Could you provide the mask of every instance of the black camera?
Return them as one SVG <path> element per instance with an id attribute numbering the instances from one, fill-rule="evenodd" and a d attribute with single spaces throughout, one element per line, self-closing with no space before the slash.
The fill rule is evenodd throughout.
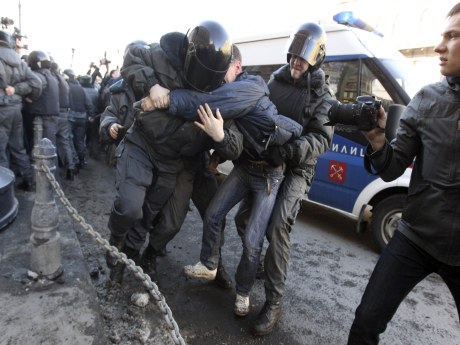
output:
<path id="1" fill-rule="evenodd" d="M 356 104 L 342 104 L 341 102 L 337 101 L 333 104 L 328 113 L 329 122 L 325 124 L 333 126 L 338 123 L 339 124 L 355 126 L 359 130 L 364 131 L 368 131 L 374 128 L 378 127 L 377 119 L 378 111 L 381 105 L 381 101 L 377 100 L 374 96 L 360 96 L 356 98 Z"/>

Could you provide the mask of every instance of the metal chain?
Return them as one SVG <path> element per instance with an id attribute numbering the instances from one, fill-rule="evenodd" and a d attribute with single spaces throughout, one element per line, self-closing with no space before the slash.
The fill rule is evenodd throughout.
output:
<path id="1" fill-rule="evenodd" d="M 93 229 L 91 225 L 87 224 L 85 220 L 70 203 L 48 166 L 44 164 L 39 164 L 38 169 L 43 172 L 44 172 L 51 184 L 55 192 L 71 216 L 84 228 L 85 232 L 91 236 L 107 251 L 114 257 L 126 265 L 127 268 L 133 272 L 136 277 L 140 279 L 142 283 L 147 289 L 149 293 L 154 299 L 161 312 L 162 312 L 165 320 L 169 328 L 175 344 L 184 345 L 186 344 L 180 333 L 179 328 L 173 317 L 172 313 L 163 296 L 159 290 L 157 285 L 151 280 L 150 276 L 144 273 L 141 267 L 137 266 L 133 260 L 127 258 L 126 254 L 120 251 L 109 243 L 106 239 L 102 238 L 100 234 Z"/>

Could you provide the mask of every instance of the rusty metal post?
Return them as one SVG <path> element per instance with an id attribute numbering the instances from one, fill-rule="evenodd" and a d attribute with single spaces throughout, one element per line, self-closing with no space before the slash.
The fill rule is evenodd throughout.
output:
<path id="1" fill-rule="evenodd" d="M 60 235 L 57 230 L 59 225 L 59 213 L 55 202 L 53 190 L 45 172 L 38 168 L 42 165 L 46 165 L 52 173 L 55 171 L 56 149 L 50 140 L 46 138 L 41 139 L 41 128 L 35 133 L 34 158 L 35 162 L 36 196 L 31 216 L 32 233 L 30 239 L 32 245 L 31 254 L 31 269 L 43 277 L 51 280 L 60 276 L 63 272 L 63 268 L 61 264 Z M 41 119 L 34 122 L 34 126 L 41 127 Z"/>

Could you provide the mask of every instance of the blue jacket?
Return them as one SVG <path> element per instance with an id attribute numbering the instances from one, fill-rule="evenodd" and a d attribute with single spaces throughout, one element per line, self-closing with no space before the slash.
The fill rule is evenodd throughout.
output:
<path id="1" fill-rule="evenodd" d="M 248 74 L 244 72 L 237 77 L 235 82 L 225 84 L 210 93 L 202 93 L 195 91 L 183 89 L 173 90 L 170 95 L 170 105 L 168 113 L 179 116 L 187 120 L 198 120 L 197 110 L 198 106 L 207 103 L 213 111 L 218 107 L 224 120 L 233 119 L 244 136 L 244 149 L 254 159 L 261 159 L 260 154 L 269 146 L 274 146 L 282 145 L 292 139 L 300 137 L 303 128 L 299 123 L 283 115 L 279 115 L 275 106 L 268 97 L 269 91 L 267 86 L 261 77 Z"/>

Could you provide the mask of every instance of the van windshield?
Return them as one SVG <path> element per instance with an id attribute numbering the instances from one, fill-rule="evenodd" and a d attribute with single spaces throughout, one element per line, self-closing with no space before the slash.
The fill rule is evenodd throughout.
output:
<path id="1" fill-rule="evenodd" d="M 381 59 L 381 62 L 388 71 L 399 84 L 406 92 L 411 99 L 415 94 L 423 85 L 419 85 L 416 81 L 417 80 L 414 69 L 408 62 L 403 60 Z"/>

